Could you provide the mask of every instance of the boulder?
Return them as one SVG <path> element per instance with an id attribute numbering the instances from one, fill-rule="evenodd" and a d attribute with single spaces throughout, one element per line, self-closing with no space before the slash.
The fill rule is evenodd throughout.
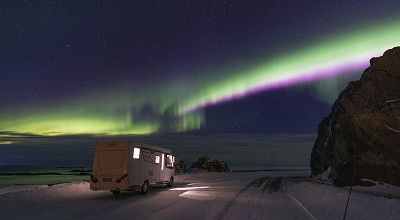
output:
<path id="1" fill-rule="evenodd" d="M 213 159 L 208 156 L 201 156 L 196 162 L 192 163 L 191 168 L 196 168 L 200 170 L 212 172 L 230 172 L 230 170 L 226 162 L 222 161 L 219 161 L 215 159 Z"/>
<path id="2" fill-rule="evenodd" d="M 176 174 L 180 174 L 188 172 L 185 162 L 181 159 L 177 159 L 174 164 L 174 168 L 175 168 L 174 170 Z"/>
<path id="3" fill-rule="evenodd" d="M 313 147 L 310 164 L 312 175 L 318 175 L 330 169 L 330 175 L 335 185 L 353 185 L 362 183 L 362 179 L 371 179 L 395 185 L 400 186 L 400 46 L 387 51 L 380 57 L 370 59 L 370 65 L 361 76 L 360 80 L 352 82 L 341 92 L 334 104 L 329 115 L 323 119 L 319 126 L 317 138 Z"/>

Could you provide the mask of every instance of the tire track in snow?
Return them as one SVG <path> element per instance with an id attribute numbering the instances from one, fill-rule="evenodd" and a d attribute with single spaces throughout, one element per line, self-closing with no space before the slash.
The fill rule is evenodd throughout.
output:
<path id="1" fill-rule="evenodd" d="M 230 199 L 218 213 L 214 219 L 218 220 L 225 219 L 265 219 L 266 217 L 274 219 L 307 219 L 316 220 L 316 217 L 300 202 L 291 195 L 283 190 L 282 189 L 286 187 L 285 179 L 282 177 L 261 177 L 249 183 L 237 193 L 234 197 Z"/>
<path id="2" fill-rule="evenodd" d="M 237 193 L 234 197 L 230 199 L 218 213 L 214 219 L 216 220 L 220 220 L 224 218 L 224 217 L 229 211 L 232 206 L 238 197 L 244 192 L 250 188 L 250 187 L 255 186 L 259 187 L 264 184 L 264 182 L 268 181 L 271 178 L 269 177 L 262 177 L 253 181 L 248 184 Z"/>
<path id="3" fill-rule="evenodd" d="M 317 220 L 317 218 L 303 205 L 300 201 L 295 198 L 289 193 L 287 193 L 287 195 L 294 203 L 299 209 L 303 211 L 306 216 L 308 216 L 308 218 L 313 220 Z"/>

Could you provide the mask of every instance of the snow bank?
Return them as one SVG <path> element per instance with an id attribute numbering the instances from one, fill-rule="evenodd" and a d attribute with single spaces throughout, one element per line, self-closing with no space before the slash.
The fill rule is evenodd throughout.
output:
<path id="1" fill-rule="evenodd" d="M 308 181 L 299 181 L 290 183 L 287 192 L 301 202 L 317 219 L 342 219 L 345 209 L 346 203 L 348 196 L 348 189 L 335 187 L 330 185 L 317 183 Z M 365 191 L 371 191 L 372 188 L 368 189 L 365 187 L 356 187 L 351 195 L 346 219 L 400 219 L 400 200 L 398 199 L 372 195 L 361 191 L 361 189 Z M 400 188 L 391 188 L 392 192 L 396 191 L 400 192 Z"/>
<path id="2" fill-rule="evenodd" d="M 45 185 L 15 185 L 17 186 L 12 186 L 4 188 L 0 188 L 0 195 L 8 193 L 18 192 L 23 191 L 29 191 L 38 189 L 42 188 L 46 188 L 49 186 Z"/>
<path id="3" fill-rule="evenodd" d="M 362 181 L 370 182 L 371 183 L 375 185 L 369 187 L 365 186 L 354 186 L 353 189 L 354 191 L 372 195 L 390 198 L 395 198 L 400 199 L 400 187 L 399 187 L 389 184 L 368 179 L 362 179 Z"/>

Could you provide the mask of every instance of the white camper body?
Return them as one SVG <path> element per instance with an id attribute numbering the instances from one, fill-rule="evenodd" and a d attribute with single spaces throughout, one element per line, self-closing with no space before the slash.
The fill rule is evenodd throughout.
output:
<path id="1" fill-rule="evenodd" d="M 96 149 L 93 161 L 93 173 L 90 179 L 90 188 L 93 190 L 109 190 L 115 194 L 127 190 L 137 190 L 142 193 L 146 193 L 150 184 L 164 184 L 169 187 L 172 186 L 174 179 L 174 158 L 171 153 L 171 150 L 168 149 L 131 141 L 107 141 L 96 144 Z"/>

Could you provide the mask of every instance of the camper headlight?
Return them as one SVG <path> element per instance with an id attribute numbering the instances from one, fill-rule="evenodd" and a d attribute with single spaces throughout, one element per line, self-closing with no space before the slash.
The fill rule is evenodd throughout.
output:
<path id="1" fill-rule="evenodd" d="M 140 155 L 140 148 L 136 148 L 136 146 L 133 151 L 133 159 L 139 159 Z"/>

